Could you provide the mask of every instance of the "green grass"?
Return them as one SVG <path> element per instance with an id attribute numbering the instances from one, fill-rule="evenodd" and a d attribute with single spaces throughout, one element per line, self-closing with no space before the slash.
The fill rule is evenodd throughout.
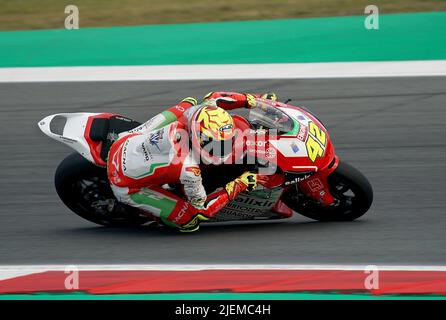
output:
<path id="1" fill-rule="evenodd" d="M 78 6 L 80 13 L 80 28 L 90 27 L 158 24 L 250 20 L 285 18 L 294 18 L 328 16 L 363 15 L 365 6 L 372 4 L 378 5 L 381 13 L 412 12 L 441 11 L 446 10 L 446 0 L 292 0 L 149 0 L 12 0 L 0 0 L 0 30 L 53 29 L 63 29 L 66 15 L 63 10 L 67 4 L 74 4 Z"/>

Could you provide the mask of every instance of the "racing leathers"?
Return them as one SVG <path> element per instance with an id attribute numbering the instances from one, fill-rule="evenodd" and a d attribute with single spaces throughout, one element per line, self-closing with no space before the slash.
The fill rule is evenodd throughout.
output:
<path id="1" fill-rule="evenodd" d="M 107 162 L 107 173 L 113 192 L 119 201 L 141 209 L 156 220 L 168 226 L 177 227 L 186 232 L 198 230 L 200 222 L 208 220 L 235 198 L 240 193 L 248 189 L 255 189 L 257 182 L 257 174 L 247 172 L 219 190 L 207 195 L 203 185 L 199 163 L 190 148 L 188 133 L 191 116 L 200 106 L 194 98 L 186 98 L 173 107 L 157 115 L 145 123 L 134 129 L 121 134 L 110 150 Z M 256 105 L 255 95 L 230 92 L 212 92 L 205 96 L 204 101 L 212 101 L 219 107 L 226 110 L 245 107 L 250 108 Z M 185 199 L 168 186 L 181 185 Z M 271 99 L 276 97 L 264 96 Z"/>

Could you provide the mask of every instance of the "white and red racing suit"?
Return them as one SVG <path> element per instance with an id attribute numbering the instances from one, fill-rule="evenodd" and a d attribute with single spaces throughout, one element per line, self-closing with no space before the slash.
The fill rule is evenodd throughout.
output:
<path id="1" fill-rule="evenodd" d="M 194 98 L 186 98 L 182 102 L 159 114 L 137 128 L 121 134 L 119 138 L 112 146 L 109 153 L 107 164 L 108 177 L 113 191 L 118 200 L 127 204 L 141 209 L 156 219 L 167 225 L 175 227 L 183 227 L 187 230 L 196 228 L 200 220 L 206 220 L 212 217 L 246 188 L 232 185 L 207 195 L 203 186 L 200 168 L 189 147 L 189 139 L 178 132 L 188 132 L 189 122 L 193 113 L 200 107 Z M 216 99 L 218 107 L 228 110 L 252 106 L 255 100 L 253 95 L 230 92 L 210 92 L 204 99 Z M 185 199 L 172 192 L 165 185 L 179 185 L 183 187 Z"/>

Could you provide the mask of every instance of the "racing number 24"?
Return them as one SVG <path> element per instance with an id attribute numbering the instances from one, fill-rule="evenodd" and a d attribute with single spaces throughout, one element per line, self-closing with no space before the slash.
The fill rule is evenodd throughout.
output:
<path id="1" fill-rule="evenodd" d="M 309 132 L 308 138 L 306 142 L 306 146 L 308 154 L 308 156 L 312 162 L 316 162 L 315 161 L 317 157 L 322 157 L 324 153 L 326 144 L 326 134 L 313 122 L 309 122 L 308 128 Z"/>

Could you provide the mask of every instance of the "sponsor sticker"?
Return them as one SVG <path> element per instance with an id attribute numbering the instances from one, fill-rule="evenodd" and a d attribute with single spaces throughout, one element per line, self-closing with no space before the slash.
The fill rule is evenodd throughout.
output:
<path id="1" fill-rule="evenodd" d="M 191 172 L 196 176 L 198 177 L 201 175 L 201 171 L 200 168 L 196 167 L 188 167 L 187 166 L 186 171 Z"/>
<path id="2" fill-rule="evenodd" d="M 154 146 L 160 151 L 161 151 L 158 144 L 160 140 L 161 140 L 164 133 L 164 129 L 161 129 L 155 132 L 150 134 L 149 137 L 149 143 L 153 146 Z"/>
<path id="3" fill-rule="evenodd" d="M 307 138 L 308 128 L 302 124 L 300 124 L 299 129 L 299 131 L 297 137 L 300 141 L 305 142 L 306 138 Z"/>
<path id="4" fill-rule="evenodd" d="M 296 177 L 293 179 L 285 182 L 284 185 L 286 186 L 295 184 L 299 183 L 308 178 L 313 174 L 305 174 L 305 175 L 297 177 Z"/>
<path id="5" fill-rule="evenodd" d="M 293 141 L 290 145 L 292 150 L 294 153 L 298 153 L 300 149 L 299 149 L 298 145 L 294 142 Z"/>
<path id="6" fill-rule="evenodd" d="M 316 178 L 308 181 L 308 185 L 311 190 L 311 191 L 316 192 L 322 190 L 324 188 L 322 183 L 320 179 L 318 178 Z"/>

